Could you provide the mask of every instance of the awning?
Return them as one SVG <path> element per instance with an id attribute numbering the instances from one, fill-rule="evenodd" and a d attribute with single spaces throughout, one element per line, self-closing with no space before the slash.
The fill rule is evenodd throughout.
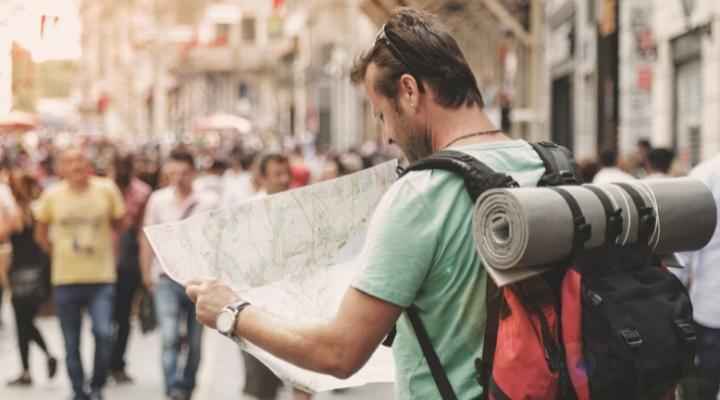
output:
<path id="1" fill-rule="evenodd" d="M 38 121 L 35 115 L 23 111 L 15 110 L 4 115 L 0 116 L 0 132 L 5 132 L 24 131 L 33 129 L 38 125 Z"/>
<path id="2" fill-rule="evenodd" d="M 198 119 L 195 124 L 195 131 L 216 131 L 233 130 L 243 134 L 246 134 L 250 132 L 252 128 L 252 123 L 247 119 L 236 115 L 224 113 L 217 113 Z"/>

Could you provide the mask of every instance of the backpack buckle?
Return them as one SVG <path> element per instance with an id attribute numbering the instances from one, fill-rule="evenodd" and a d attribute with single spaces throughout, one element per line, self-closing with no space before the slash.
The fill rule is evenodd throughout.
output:
<path id="1" fill-rule="evenodd" d="M 587 223 L 585 217 L 581 215 L 574 219 L 575 231 L 575 238 L 578 243 L 584 243 L 590 239 L 591 235 L 591 225 Z"/>
<path id="2" fill-rule="evenodd" d="M 676 319 L 674 323 L 678 329 L 679 332 L 683 338 L 686 343 L 694 343 L 696 339 L 695 331 L 692 325 L 688 324 L 685 320 L 681 319 Z"/>
<path id="3" fill-rule="evenodd" d="M 623 230 L 623 226 L 622 209 L 618 207 L 613 214 L 608 217 L 607 232 L 608 235 L 614 237 L 618 236 Z"/>
<path id="4" fill-rule="evenodd" d="M 579 183 L 576 178 L 574 174 L 570 171 L 566 170 L 559 171 L 559 173 L 561 180 L 564 184 L 572 185 L 576 185 Z"/>
<path id="5" fill-rule="evenodd" d="M 621 330 L 617 333 L 624 339 L 625 342 L 631 349 L 639 347 L 643 343 L 639 333 L 635 330 L 626 328 L 626 329 Z"/>
<path id="6" fill-rule="evenodd" d="M 653 207 L 644 207 L 639 210 L 640 222 L 645 225 L 646 229 L 650 230 L 655 227 L 656 222 L 656 218 Z"/>
<path id="7" fill-rule="evenodd" d="M 488 375 L 485 370 L 483 364 L 482 360 L 480 358 L 476 358 L 474 361 L 475 370 L 476 374 L 475 373 L 475 378 L 479 385 L 485 388 L 488 381 Z"/>

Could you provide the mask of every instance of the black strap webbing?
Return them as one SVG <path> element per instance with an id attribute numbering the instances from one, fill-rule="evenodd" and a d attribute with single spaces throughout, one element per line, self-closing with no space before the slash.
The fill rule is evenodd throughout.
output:
<path id="1" fill-rule="evenodd" d="M 537 186 L 549 186 L 572 185 L 582 183 L 582 176 L 570 152 L 566 149 L 551 142 L 539 142 L 530 144 L 539 155 L 546 169 L 546 172 L 539 182 Z"/>
<path id="2" fill-rule="evenodd" d="M 456 400 L 457 398 L 454 392 L 439 358 L 433 347 L 428 334 L 420 318 L 415 306 L 411 306 L 406 311 L 416 335 L 433 377 L 443 400 Z"/>
<path id="3" fill-rule="evenodd" d="M 638 213 L 638 221 L 639 223 L 637 235 L 637 242 L 646 244 L 655 225 L 655 217 L 653 208 L 648 206 L 637 190 L 631 185 L 627 183 L 619 182 L 615 184 L 626 192 L 631 198 L 635 206 Z"/>
<path id="4" fill-rule="evenodd" d="M 403 170 L 403 175 L 413 171 L 432 169 L 441 169 L 456 173 L 463 178 L 466 189 L 473 203 L 486 191 L 490 189 L 502 187 L 514 187 L 518 185 L 508 174 L 496 172 L 486 165 L 474 157 L 466 153 L 452 150 L 443 150 L 428 157 L 412 164 Z"/>
<path id="5" fill-rule="evenodd" d="M 486 323 L 481 361 L 480 365 L 476 364 L 476 368 L 481 366 L 482 370 L 477 371 L 479 382 L 484 390 L 484 398 L 488 398 L 488 391 L 492 373 L 492 368 L 497 341 L 497 335 L 500 319 L 500 311 L 502 304 L 503 298 L 500 290 L 490 276 L 486 274 L 486 293 L 485 297 L 486 315 Z"/>
<path id="6" fill-rule="evenodd" d="M 580 248 L 591 236 L 591 226 L 587 222 L 577 201 L 567 190 L 557 187 L 551 187 L 550 189 L 561 195 L 567 204 L 572 214 L 574 225 L 574 242 L 576 248 Z"/>
<path id="7" fill-rule="evenodd" d="M 620 208 L 615 209 L 612 202 L 607 194 L 597 186 L 589 184 L 585 184 L 583 187 L 591 191 L 600 201 L 604 210 L 606 219 L 606 230 L 605 234 L 606 240 L 606 244 L 611 244 L 622 231 L 623 224 L 622 209 Z"/>

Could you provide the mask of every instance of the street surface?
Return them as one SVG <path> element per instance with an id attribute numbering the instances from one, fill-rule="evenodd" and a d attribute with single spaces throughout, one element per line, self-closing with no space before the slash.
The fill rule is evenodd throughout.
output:
<path id="1" fill-rule="evenodd" d="M 21 369 L 19 353 L 17 349 L 13 313 L 7 298 L 3 302 L 1 311 L 3 326 L 0 331 L 0 400 L 64 400 L 70 397 L 71 391 L 64 365 L 61 332 L 59 322 L 55 317 L 37 318 L 37 325 L 51 350 L 59 360 L 58 375 L 51 381 L 47 379 L 44 356 L 33 342 L 30 346 L 30 363 L 34 386 L 26 388 L 9 388 L 4 383 L 16 377 Z M 243 396 L 241 390 L 244 383 L 244 372 L 240 354 L 233 342 L 210 330 L 205 330 L 203 337 L 203 355 L 194 400 L 222 400 L 226 399 L 249 400 L 253 398 Z M 162 399 L 162 374 L 160 361 L 161 343 L 157 331 L 145 336 L 135 327 L 128 346 L 127 371 L 136 381 L 128 385 L 108 386 L 104 396 L 108 400 L 153 400 Z M 316 395 L 315 400 L 327 400 L 392 399 L 392 384 L 372 384 L 364 387 Z M 82 346 L 83 365 L 87 375 L 92 367 L 93 342 L 90 330 L 90 321 L 86 318 L 83 325 Z M 290 389 L 286 388 L 278 398 L 288 400 L 292 398 Z"/>

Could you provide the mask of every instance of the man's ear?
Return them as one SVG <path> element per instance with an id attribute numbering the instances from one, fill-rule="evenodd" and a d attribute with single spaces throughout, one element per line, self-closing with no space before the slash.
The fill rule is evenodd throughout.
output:
<path id="1" fill-rule="evenodd" d="M 418 84 L 416 80 L 412 75 L 408 74 L 403 74 L 400 79 L 400 96 L 406 97 L 409 96 L 415 96 L 419 91 Z"/>
<path id="2" fill-rule="evenodd" d="M 403 74 L 400 79 L 399 100 L 407 104 L 406 105 L 415 112 L 417 112 L 420 101 L 420 93 L 418 83 L 416 79 L 412 75 L 408 74 Z"/>

